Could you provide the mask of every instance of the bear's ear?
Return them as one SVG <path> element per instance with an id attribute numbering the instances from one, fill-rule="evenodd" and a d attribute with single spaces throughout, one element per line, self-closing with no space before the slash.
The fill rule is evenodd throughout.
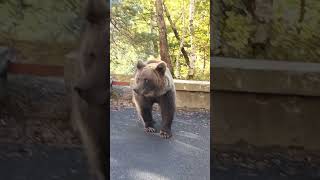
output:
<path id="1" fill-rule="evenodd" d="M 145 67 L 145 64 L 140 60 L 138 60 L 137 66 L 136 66 L 138 70 L 143 69 L 141 68 Z"/>
<path id="2" fill-rule="evenodd" d="M 161 62 L 157 65 L 156 70 L 162 75 L 164 75 L 166 71 L 167 66 L 165 62 Z"/>

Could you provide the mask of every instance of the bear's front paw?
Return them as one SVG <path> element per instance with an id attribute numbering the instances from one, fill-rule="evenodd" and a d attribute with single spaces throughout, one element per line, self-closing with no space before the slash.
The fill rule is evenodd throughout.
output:
<path id="1" fill-rule="evenodd" d="M 172 135 L 172 133 L 168 131 L 160 130 L 160 137 L 166 139 L 170 138 Z"/>
<path id="2" fill-rule="evenodd" d="M 156 129 L 152 127 L 145 127 L 144 130 L 146 133 L 155 133 L 156 131 Z"/>

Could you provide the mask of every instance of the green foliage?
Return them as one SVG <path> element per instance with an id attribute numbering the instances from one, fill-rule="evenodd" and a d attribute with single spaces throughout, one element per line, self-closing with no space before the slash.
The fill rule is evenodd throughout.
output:
<path id="1" fill-rule="evenodd" d="M 81 0 L 67 0 L 51 1 L 31 0 L 25 1 L 8 0 L 0 2 L 0 36 L 1 40 L 6 39 L 12 39 L 30 41 L 39 41 L 53 43 L 58 43 L 73 42 L 79 39 L 80 29 L 82 21 L 80 15 Z"/>
<path id="2" fill-rule="evenodd" d="M 253 29 L 252 25 L 250 25 L 250 19 L 247 17 L 243 16 L 239 16 L 230 10 L 227 14 L 229 18 L 225 20 L 226 26 L 225 30 L 222 34 L 229 48 L 230 53 L 236 56 L 240 56 L 247 54 L 249 49 L 247 48 L 248 44 L 248 40 L 250 37 L 251 33 Z"/>
<path id="3" fill-rule="evenodd" d="M 257 29 L 257 23 L 254 19 L 254 15 L 250 11 L 250 1 L 220 0 L 215 6 L 215 10 L 220 10 L 221 13 L 214 13 L 214 22 L 217 27 L 219 27 L 216 36 L 219 35 L 221 46 L 219 47 L 214 46 L 213 53 L 218 56 L 237 57 L 256 58 L 260 58 L 276 60 L 302 61 L 313 62 L 319 62 L 320 58 L 320 36 L 319 32 L 320 26 L 320 1 L 314 0 L 305 1 L 305 5 L 302 4 L 300 0 L 293 0 L 273 1 L 271 16 L 271 21 L 265 26 L 269 28 L 266 31 L 268 36 L 267 41 L 263 43 L 264 49 L 258 53 L 254 53 L 254 45 L 252 41 L 255 37 L 254 35 Z"/>
<path id="4" fill-rule="evenodd" d="M 111 23 L 111 72 L 118 74 L 132 74 L 134 70 L 135 64 L 139 59 L 146 60 L 159 57 L 159 45 L 157 23 L 155 13 L 155 0 L 123 0 L 116 3 L 112 4 Z M 209 54 L 210 44 L 210 38 L 209 24 L 210 14 L 209 7 L 210 0 L 198 0 L 196 1 L 194 22 L 195 32 L 194 44 L 196 48 L 197 59 L 195 65 L 195 75 L 194 79 L 199 80 L 209 80 L 210 62 Z M 187 52 L 191 52 L 190 45 L 189 16 L 189 0 L 182 0 L 172 1 L 166 0 L 165 4 L 181 38 L 184 30 L 185 32 L 184 44 Z M 176 63 L 178 60 L 180 65 L 180 79 L 184 79 L 187 75 L 188 71 L 188 67 L 182 54 L 179 49 L 180 43 L 176 38 L 168 20 L 165 15 L 165 19 L 167 28 L 167 36 L 169 47 L 169 52 L 176 75 L 178 70 Z M 183 14 L 185 17 L 185 23 L 183 26 Z"/>

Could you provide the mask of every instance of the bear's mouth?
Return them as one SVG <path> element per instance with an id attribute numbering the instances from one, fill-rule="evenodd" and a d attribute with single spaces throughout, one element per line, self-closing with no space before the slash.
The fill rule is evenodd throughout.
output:
<path id="1" fill-rule="evenodd" d="M 154 92 L 153 91 L 149 91 L 143 90 L 141 93 L 142 96 L 147 97 L 153 97 L 154 96 Z"/>
<path id="2" fill-rule="evenodd" d="M 144 94 L 142 95 L 145 97 L 153 97 L 154 95 L 153 94 L 155 93 L 150 93 L 152 92 Z"/>
<path id="3" fill-rule="evenodd" d="M 151 91 L 147 89 L 141 89 L 139 90 L 138 88 L 134 88 L 133 91 L 135 94 L 145 97 L 151 97 L 155 96 L 155 92 L 151 90 Z"/>

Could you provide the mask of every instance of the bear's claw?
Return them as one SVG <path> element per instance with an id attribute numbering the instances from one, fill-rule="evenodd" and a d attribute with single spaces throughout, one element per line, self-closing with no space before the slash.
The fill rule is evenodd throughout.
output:
<path id="1" fill-rule="evenodd" d="M 165 132 L 167 131 L 160 130 L 160 137 L 166 139 L 170 138 L 172 135 L 170 132 Z"/>
<path id="2" fill-rule="evenodd" d="M 156 129 L 152 127 L 146 127 L 148 128 L 144 128 L 144 131 L 147 133 L 155 133 L 156 131 Z"/>

